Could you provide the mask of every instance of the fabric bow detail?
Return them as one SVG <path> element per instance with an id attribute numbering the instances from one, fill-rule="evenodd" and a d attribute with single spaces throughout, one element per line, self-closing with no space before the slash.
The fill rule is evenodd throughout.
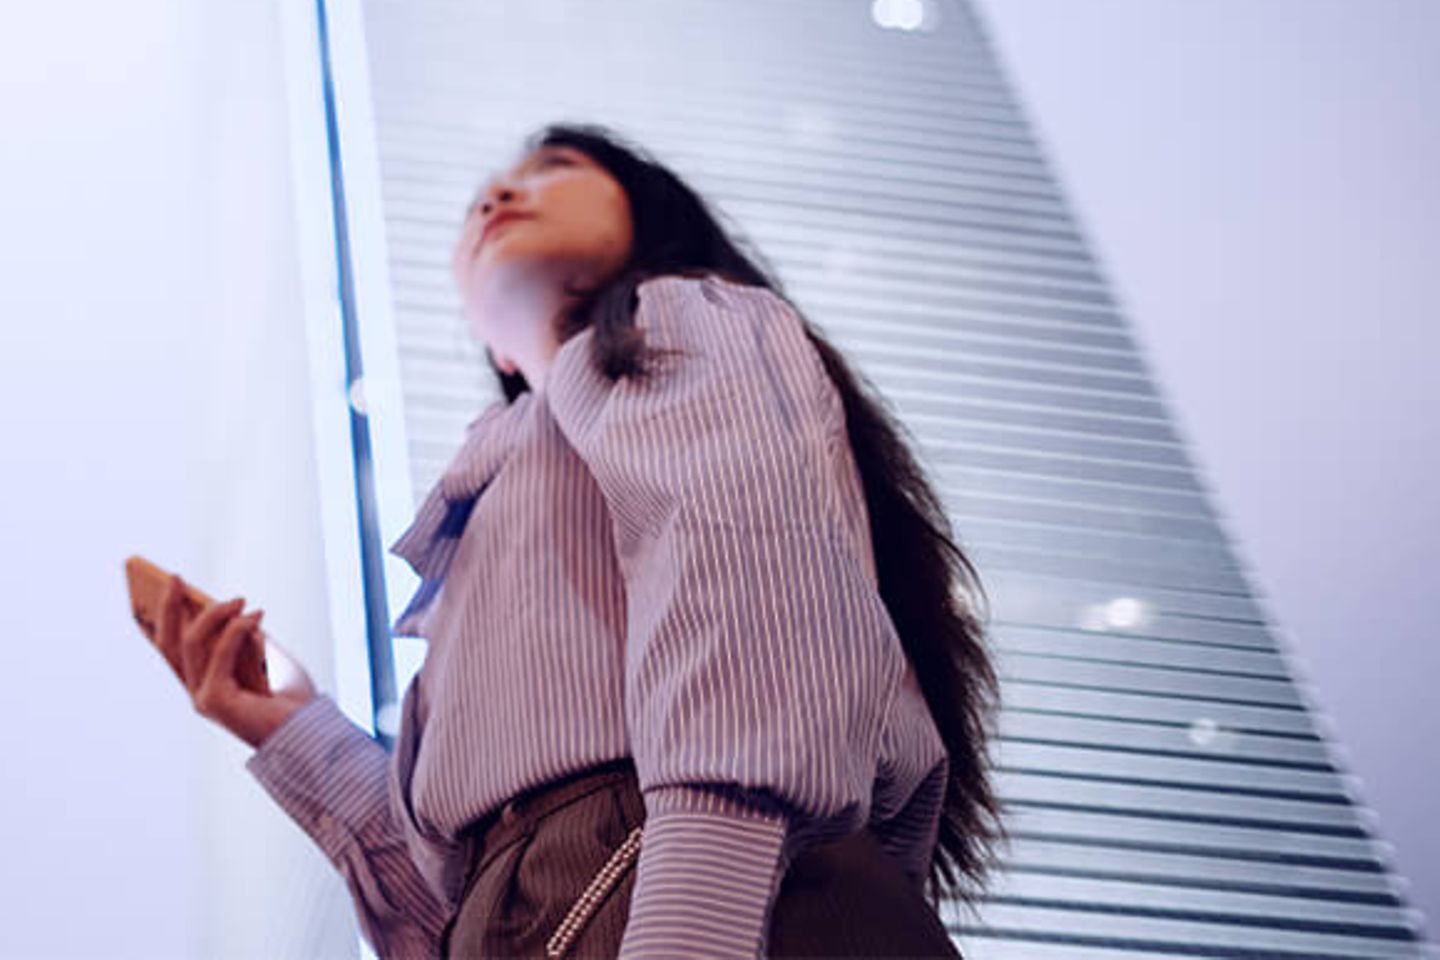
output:
<path id="1" fill-rule="evenodd" d="M 439 591 L 477 500 L 508 458 L 519 435 L 533 395 L 527 391 L 511 403 L 498 399 L 467 426 L 463 445 L 422 502 L 413 523 L 388 551 L 407 560 L 422 582 L 414 596 L 392 626 L 393 635 L 423 636 L 419 631 L 424 614 Z"/>

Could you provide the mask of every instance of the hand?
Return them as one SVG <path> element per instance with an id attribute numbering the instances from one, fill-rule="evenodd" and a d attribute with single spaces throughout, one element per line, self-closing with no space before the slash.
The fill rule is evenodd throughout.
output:
<path id="1" fill-rule="evenodd" d="M 236 598 L 224 603 L 211 603 L 190 622 L 184 622 L 181 579 L 173 575 L 162 597 L 154 643 L 186 689 L 197 712 L 225 728 L 256 749 L 268 735 L 317 694 L 308 673 L 271 639 L 262 640 L 256 632 L 263 610 L 238 617 L 244 598 Z M 236 678 L 236 665 L 241 645 L 247 642 L 266 642 L 267 661 L 274 663 L 277 654 L 283 665 L 284 685 L 261 693 L 243 688 Z"/>

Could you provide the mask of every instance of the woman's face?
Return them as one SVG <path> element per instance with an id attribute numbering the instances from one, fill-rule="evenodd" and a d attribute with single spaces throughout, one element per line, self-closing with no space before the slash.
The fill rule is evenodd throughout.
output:
<path id="1" fill-rule="evenodd" d="M 634 237 L 628 198 L 617 180 L 581 150 L 566 146 L 541 146 L 483 186 L 467 212 L 452 256 L 452 274 L 473 331 L 499 357 L 522 357 L 543 349 L 536 340 L 555 337 L 549 323 L 563 303 L 566 283 L 587 288 L 609 277 L 627 262 Z M 482 232 L 489 223 L 497 224 L 482 237 Z M 496 220 L 506 214 L 514 214 L 516 219 Z"/>

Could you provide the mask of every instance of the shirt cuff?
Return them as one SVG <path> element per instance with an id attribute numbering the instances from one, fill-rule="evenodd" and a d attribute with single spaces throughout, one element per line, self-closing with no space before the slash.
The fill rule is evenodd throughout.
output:
<path id="1" fill-rule="evenodd" d="M 700 787 L 664 787 L 645 791 L 646 819 L 628 921 L 618 956 L 626 960 L 689 956 L 754 958 L 765 954 L 771 911 L 785 868 L 786 816 L 776 807 L 746 798 L 734 792 Z"/>
<path id="2" fill-rule="evenodd" d="M 269 734 L 246 762 L 245 766 L 282 808 L 333 860 L 353 837 L 361 835 L 366 825 L 388 813 L 389 755 L 373 737 L 351 721 L 328 695 L 317 694 Z"/>

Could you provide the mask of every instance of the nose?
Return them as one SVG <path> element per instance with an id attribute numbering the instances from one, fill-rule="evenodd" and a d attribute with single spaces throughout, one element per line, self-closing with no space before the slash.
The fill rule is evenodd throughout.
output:
<path id="1" fill-rule="evenodd" d="M 483 219 L 488 219 L 497 207 L 507 205 L 513 202 L 514 190 L 506 185 L 497 183 L 487 187 L 472 205 L 472 209 L 480 214 Z"/>

